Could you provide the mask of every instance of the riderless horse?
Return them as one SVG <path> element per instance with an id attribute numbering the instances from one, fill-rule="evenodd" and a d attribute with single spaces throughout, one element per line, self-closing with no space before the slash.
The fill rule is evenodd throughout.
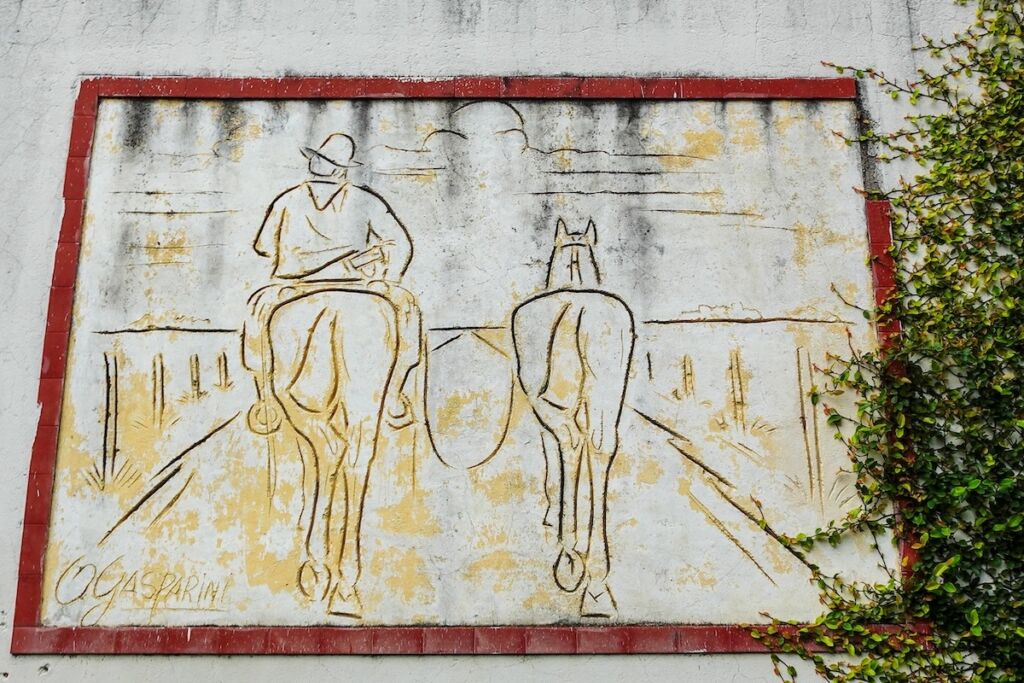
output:
<path id="1" fill-rule="evenodd" d="M 598 288 L 602 282 L 594 255 L 597 233 L 592 219 L 581 233 L 569 233 L 563 219 L 558 218 L 545 291 L 521 304 L 513 313 L 512 328 L 519 381 L 539 422 L 546 465 L 545 490 L 549 502 L 544 524 L 551 525 L 552 500 L 558 503 L 557 531 L 560 548 L 552 569 L 557 586 L 570 593 L 582 586 L 581 616 L 612 617 L 616 614 L 615 601 L 607 582 L 610 564 L 607 534 L 607 492 L 609 471 L 618 448 L 618 430 L 634 342 L 634 322 L 629 308 L 619 297 Z M 581 485 L 590 509 L 579 512 Z"/>

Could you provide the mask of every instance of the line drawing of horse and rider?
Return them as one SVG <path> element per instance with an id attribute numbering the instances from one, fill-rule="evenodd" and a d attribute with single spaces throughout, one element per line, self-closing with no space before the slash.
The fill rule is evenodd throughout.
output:
<path id="1" fill-rule="evenodd" d="M 417 422 L 419 407 L 410 396 L 413 371 L 425 360 L 422 316 L 415 295 L 400 284 L 414 256 L 413 238 L 383 196 L 349 180 L 349 170 L 358 165 L 355 140 L 343 132 L 332 133 L 316 148 L 300 148 L 308 163 L 309 178 L 277 195 L 270 204 L 252 246 L 257 254 L 272 261 L 270 282 L 252 293 L 242 334 L 242 361 L 255 380 L 256 398 L 247 414 L 247 425 L 255 435 L 274 435 L 286 421 L 307 447 L 299 450 L 304 460 L 303 555 L 297 574 L 298 589 L 306 598 L 323 603 L 328 615 L 360 619 L 363 610 L 358 588 L 361 570 L 360 534 L 365 499 L 382 424 L 399 431 Z M 622 298 L 600 289 L 601 277 L 594 254 L 598 230 L 591 219 L 581 232 L 570 232 L 558 217 L 544 290 L 517 306 L 511 316 L 515 375 L 540 426 L 548 509 L 542 523 L 557 528 L 559 549 L 551 569 L 556 586 L 570 594 L 581 588 L 580 616 L 614 618 L 617 606 L 607 582 L 610 565 L 606 521 L 608 475 L 618 448 L 618 429 L 635 338 L 633 315 Z"/>

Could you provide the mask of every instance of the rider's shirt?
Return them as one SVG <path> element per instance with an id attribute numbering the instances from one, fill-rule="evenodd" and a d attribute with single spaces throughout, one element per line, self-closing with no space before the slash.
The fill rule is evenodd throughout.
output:
<path id="1" fill-rule="evenodd" d="M 361 274 L 347 259 L 377 244 L 385 243 L 400 235 L 404 237 L 404 230 L 384 201 L 369 190 L 347 183 L 342 184 L 305 182 L 284 192 L 273 201 L 255 240 L 254 248 L 257 253 L 274 259 L 273 277 L 289 279 L 300 278 L 320 273 L 331 265 L 330 276 L 359 278 Z"/>

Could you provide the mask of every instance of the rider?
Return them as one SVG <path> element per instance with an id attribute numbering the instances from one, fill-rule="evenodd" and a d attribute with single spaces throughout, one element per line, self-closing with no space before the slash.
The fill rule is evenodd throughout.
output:
<path id="1" fill-rule="evenodd" d="M 281 303 L 321 289 L 328 292 L 342 284 L 345 290 L 365 291 L 382 295 L 392 303 L 397 313 L 398 350 L 394 375 L 385 401 L 390 423 L 397 428 L 413 422 L 412 405 L 403 389 L 408 375 L 419 362 L 421 337 L 419 310 L 414 295 L 398 285 L 411 260 L 413 247 L 409 234 L 385 200 L 369 188 L 352 184 L 348 179 L 348 169 L 362 164 L 353 160 L 356 145 L 350 136 L 333 132 L 316 150 L 305 146 L 301 151 L 309 161 L 310 179 L 279 194 L 270 205 L 253 245 L 257 254 L 272 259 L 274 283 L 257 291 L 250 299 L 250 315 L 245 324 L 243 358 L 246 367 L 255 374 L 258 398 L 249 415 L 249 426 L 258 433 L 270 433 L 277 430 L 283 412 L 273 399 L 266 370 L 270 315 Z"/>

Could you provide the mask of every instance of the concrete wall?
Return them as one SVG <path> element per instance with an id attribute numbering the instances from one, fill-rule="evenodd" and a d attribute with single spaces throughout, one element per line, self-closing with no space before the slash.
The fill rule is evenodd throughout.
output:
<path id="1" fill-rule="evenodd" d="M 946 34 L 967 23 L 970 12 L 944 0 L 838 2 L 746 0 L 739 2 L 578 2 L 567 8 L 539 1 L 494 3 L 425 0 L 417 3 L 349 3 L 295 10 L 293 3 L 258 0 L 183 3 L 101 1 L 73 3 L 2 0 L 0 10 L 0 200 L 7 223 L 0 239 L 0 300 L 8 318 L 0 354 L 0 430 L 7 446 L 7 491 L 0 498 L 0 641 L 7 647 L 13 610 L 25 478 L 38 410 L 34 400 L 53 252 L 62 208 L 61 191 L 72 103 L 80 76 L 95 74 L 281 75 L 308 74 L 439 76 L 462 74 L 580 74 L 760 76 L 829 76 L 819 60 L 877 66 L 898 77 L 911 74 L 919 58 L 909 47 L 918 33 Z M 637 680 L 772 680 L 768 657 L 650 657 L 507 659 L 215 659 L 11 657 L 3 654 L 0 672 L 20 681 L 40 676 L 61 680 L 220 678 L 258 680 L 339 675 L 399 680 L 557 677 L 563 680 L 606 679 L 627 673 Z M 898 119 L 898 106 L 868 90 L 865 103 L 872 118 L 886 124 Z"/>

